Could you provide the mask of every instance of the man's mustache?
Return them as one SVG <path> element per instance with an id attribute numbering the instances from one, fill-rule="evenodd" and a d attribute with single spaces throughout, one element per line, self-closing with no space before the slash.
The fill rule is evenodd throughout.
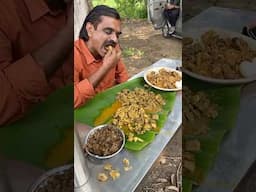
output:
<path id="1" fill-rule="evenodd" d="M 104 42 L 104 47 L 110 46 L 115 47 L 116 47 L 117 43 L 112 40 L 109 41 L 108 40 L 105 44 Z"/>

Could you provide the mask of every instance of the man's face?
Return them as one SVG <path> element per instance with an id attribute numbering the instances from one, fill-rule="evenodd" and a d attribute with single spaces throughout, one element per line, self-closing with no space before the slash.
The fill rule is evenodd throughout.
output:
<path id="1" fill-rule="evenodd" d="M 88 45 L 89 43 L 89 48 L 92 52 L 95 57 L 104 57 L 107 52 L 106 47 L 110 45 L 114 47 L 119 44 L 118 43 L 119 37 L 121 33 L 121 21 L 114 18 L 106 16 L 101 16 L 101 21 L 96 28 L 96 30 L 89 22 L 89 27 L 87 24 L 87 31 L 89 36 Z"/>

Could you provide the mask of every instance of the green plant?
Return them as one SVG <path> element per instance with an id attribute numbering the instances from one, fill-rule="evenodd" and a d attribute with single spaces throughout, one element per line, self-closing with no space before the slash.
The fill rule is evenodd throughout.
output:
<path id="1" fill-rule="evenodd" d="M 129 18 L 146 18 L 147 16 L 147 10 L 145 0 L 115 0 L 116 6 L 117 4 L 117 9 L 120 13 L 122 17 Z"/>
<path id="2" fill-rule="evenodd" d="M 126 57 L 134 57 L 132 56 L 138 57 L 142 57 L 144 54 L 144 52 L 136 48 L 130 47 L 126 48 L 123 50 L 123 56 Z"/>
<path id="3" fill-rule="evenodd" d="M 102 4 L 107 5 L 111 7 L 116 8 L 117 10 L 120 14 L 122 18 L 146 18 L 147 16 L 147 5 L 146 0 L 92 0 L 93 7 L 94 6 Z"/>

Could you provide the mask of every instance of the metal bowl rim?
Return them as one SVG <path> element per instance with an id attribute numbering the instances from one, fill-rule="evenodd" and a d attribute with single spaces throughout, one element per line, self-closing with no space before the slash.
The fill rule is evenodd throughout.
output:
<path id="1" fill-rule="evenodd" d="M 125 143 L 125 135 L 122 129 L 121 129 L 117 127 L 112 125 L 112 126 L 120 131 L 122 135 L 123 139 L 123 141 L 121 147 L 114 153 L 110 155 L 104 156 L 102 156 L 96 155 L 92 153 L 87 150 L 87 147 L 85 147 L 85 150 L 88 155 L 95 158 L 100 159 L 107 159 L 113 157 L 119 153 L 121 152 L 124 147 Z M 91 129 L 88 133 L 85 138 L 84 145 L 85 146 L 86 146 L 89 136 L 93 134 L 93 133 L 99 129 L 101 129 L 106 127 L 110 124 L 103 124 L 98 126 L 97 126 Z"/>
<path id="2" fill-rule="evenodd" d="M 74 166 L 73 164 L 68 164 L 66 165 L 54 168 L 48 171 L 47 171 L 40 176 L 29 188 L 28 192 L 34 192 L 39 186 L 40 188 L 40 185 L 44 186 L 46 184 L 44 184 L 50 176 L 54 175 L 59 172 L 62 172 L 69 169 L 70 168 Z M 43 183 L 44 185 L 42 185 Z"/>

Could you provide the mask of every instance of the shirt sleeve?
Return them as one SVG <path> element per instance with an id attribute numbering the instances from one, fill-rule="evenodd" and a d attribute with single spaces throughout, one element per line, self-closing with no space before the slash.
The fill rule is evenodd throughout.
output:
<path id="1" fill-rule="evenodd" d="M 74 108 L 77 108 L 86 103 L 86 101 L 90 99 L 96 95 L 93 85 L 91 84 L 87 78 L 81 80 L 79 77 L 81 76 L 82 68 L 83 64 L 84 64 L 81 58 L 81 56 L 79 52 L 75 47 L 74 49 Z"/>
<path id="2" fill-rule="evenodd" d="M 40 66 L 36 62 L 30 54 L 28 54 L 21 58 L 13 62 L 12 54 L 12 50 L 11 43 L 5 35 L 0 31 L 0 85 L 1 89 L 0 94 L 0 126 L 13 121 L 17 119 L 23 115 L 29 109 L 32 104 L 36 103 L 44 98 L 48 90 L 48 84 L 44 72 Z"/>
<path id="3" fill-rule="evenodd" d="M 125 64 L 121 61 L 123 60 L 120 60 L 117 66 L 115 76 L 117 85 L 118 84 L 119 84 L 127 81 L 129 77 L 128 74 L 127 70 L 126 69 Z"/>

